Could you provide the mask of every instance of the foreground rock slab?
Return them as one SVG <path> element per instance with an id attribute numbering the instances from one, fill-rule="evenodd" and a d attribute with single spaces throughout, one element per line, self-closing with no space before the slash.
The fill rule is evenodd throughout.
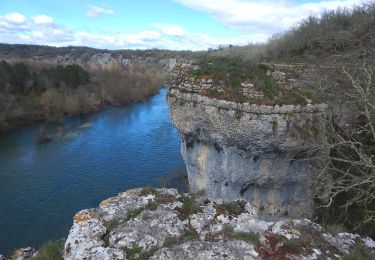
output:
<path id="1" fill-rule="evenodd" d="M 369 238 L 363 238 L 358 235 L 347 233 L 342 233 L 331 235 L 318 225 L 306 219 L 291 219 L 274 222 L 263 221 L 258 219 L 260 211 L 245 201 L 238 201 L 225 203 L 220 200 L 213 200 L 203 196 L 180 195 L 175 189 L 159 189 L 145 188 L 128 190 L 102 202 L 98 208 L 82 210 L 74 216 L 74 222 L 65 245 L 64 254 L 64 259 L 339 259 L 353 252 L 359 251 L 369 257 L 375 257 L 375 242 Z"/>

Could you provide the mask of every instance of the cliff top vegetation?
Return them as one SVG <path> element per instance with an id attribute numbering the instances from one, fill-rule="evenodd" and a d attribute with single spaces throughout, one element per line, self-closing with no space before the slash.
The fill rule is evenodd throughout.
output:
<path id="1" fill-rule="evenodd" d="M 255 104 L 264 104 L 269 105 L 282 104 L 298 104 L 305 105 L 308 103 L 320 103 L 319 99 L 313 95 L 309 91 L 291 88 L 285 89 L 272 75 L 270 69 L 267 65 L 260 63 L 254 63 L 239 56 L 231 56 L 221 55 L 211 56 L 207 55 L 197 61 L 197 67 L 190 69 L 190 75 L 197 79 L 212 79 L 215 87 L 207 90 L 204 94 L 211 97 L 238 102 L 249 102 Z M 242 84 L 246 82 L 253 84 L 255 89 L 264 95 L 260 97 L 250 97 L 243 94 Z M 225 90 L 223 91 L 217 91 L 216 85 Z"/>

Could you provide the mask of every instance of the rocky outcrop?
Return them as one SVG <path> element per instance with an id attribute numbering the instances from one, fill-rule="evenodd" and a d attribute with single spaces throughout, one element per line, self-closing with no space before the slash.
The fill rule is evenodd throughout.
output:
<path id="1" fill-rule="evenodd" d="M 279 105 L 271 106 L 246 103 L 238 103 L 207 96 L 208 90 L 223 91 L 209 79 L 196 79 L 188 76 L 186 71 L 190 66 L 181 67 L 174 87 L 168 93 L 168 101 L 171 120 L 181 134 L 181 150 L 187 169 L 191 192 L 205 191 L 210 198 L 220 198 L 226 201 L 244 199 L 260 208 L 266 209 L 266 218 L 273 216 L 312 217 L 312 199 L 316 186 L 316 179 L 321 161 L 314 161 L 304 160 L 305 154 L 313 145 L 325 143 L 325 135 L 324 130 L 327 106 L 323 104 L 311 104 L 311 100 L 307 100 L 307 105 Z M 250 82 L 243 82 L 241 86 L 242 96 L 253 98 L 263 97 Z M 276 70 L 268 72 L 288 91 L 289 83 L 284 74 Z"/>
<path id="2" fill-rule="evenodd" d="M 6 257 L 0 254 L 0 260 L 30 260 L 35 259 L 35 258 L 38 254 L 38 253 L 34 248 L 28 247 L 26 248 L 22 248 L 15 251 L 14 252 L 10 258 L 6 258 Z"/>
<path id="3" fill-rule="evenodd" d="M 200 196 L 194 198 L 187 194 L 181 195 L 172 189 L 151 189 L 130 189 L 102 202 L 98 208 L 83 210 L 75 215 L 74 222 L 65 245 L 64 259 L 243 259 L 339 259 L 344 255 L 349 254 L 359 248 L 369 257 L 374 256 L 375 244 L 373 240 L 348 233 L 340 233 L 336 235 L 329 234 L 320 226 L 305 219 L 297 220 L 286 220 L 274 222 L 263 221 L 258 219 L 259 211 L 245 201 L 237 201 L 229 203 Z"/>

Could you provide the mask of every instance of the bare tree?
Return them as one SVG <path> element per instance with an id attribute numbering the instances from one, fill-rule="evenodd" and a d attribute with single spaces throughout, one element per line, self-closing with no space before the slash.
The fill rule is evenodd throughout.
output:
<path id="1" fill-rule="evenodd" d="M 372 69 L 364 64 L 355 74 L 343 69 L 343 73 L 349 80 L 351 86 L 350 90 L 343 94 L 356 104 L 358 111 L 357 121 L 340 125 L 333 119 L 330 120 L 327 126 L 327 144 L 317 146 L 311 150 L 309 159 L 319 159 L 313 155 L 322 150 L 329 151 L 325 157 L 325 163 L 321 170 L 319 178 L 321 185 L 327 188 L 328 193 L 321 193 L 316 196 L 321 199 L 321 206 L 328 209 L 335 209 L 334 215 L 337 217 L 336 221 L 347 224 L 349 222 L 354 229 L 363 228 L 364 225 L 370 225 L 375 224 L 375 88 L 374 73 Z M 359 209 L 362 212 L 348 212 L 354 208 Z M 357 215 L 356 220 L 350 219 L 353 213 Z M 373 236 L 375 231 L 368 230 Z"/>

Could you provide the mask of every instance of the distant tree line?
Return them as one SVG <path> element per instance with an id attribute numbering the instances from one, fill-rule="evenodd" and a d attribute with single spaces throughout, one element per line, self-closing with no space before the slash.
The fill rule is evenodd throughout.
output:
<path id="1" fill-rule="evenodd" d="M 76 115 L 97 110 L 106 105 L 124 105 L 136 101 L 142 100 L 154 94 L 162 87 L 165 77 L 164 70 L 156 63 L 132 65 L 125 67 L 118 63 L 108 64 L 101 66 L 88 66 L 84 68 L 76 64 L 63 66 L 34 60 L 24 60 L 20 62 L 0 61 L 0 132 L 8 130 L 38 120 L 61 121 L 64 115 Z"/>
<path id="2" fill-rule="evenodd" d="M 54 68 L 45 68 L 40 71 L 31 72 L 28 66 L 23 63 L 9 63 L 4 60 L 0 62 L 0 92 L 6 94 L 26 95 L 32 92 L 39 94 L 51 87 L 58 88 L 63 84 L 70 88 L 75 89 L 80 85 L 83 85 L 89 83 L 89 72 L 84 69 L 80 66 L 75 64 L 71 65 L 63 66 L 60 65 Z"/>

